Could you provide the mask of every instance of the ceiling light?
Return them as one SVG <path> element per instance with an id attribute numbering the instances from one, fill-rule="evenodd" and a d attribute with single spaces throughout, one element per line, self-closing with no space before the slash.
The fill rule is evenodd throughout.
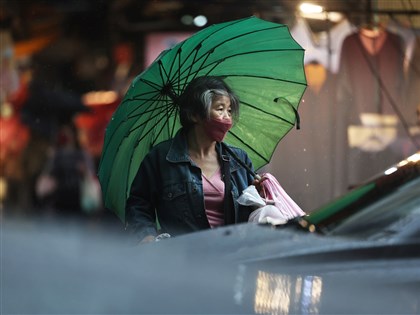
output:
<path id="1" fill-rule="evenodd" d="M 312 13 L 322 13 L 324 10 L 322 6 L 317 5 L 309 3 L 302 3 L 299 7 L 300 11 L 303 13 L 311 14 Z"/>
<path id="2" fill-rule="evenodd" d="M 207 19 L 206 17 L 202 15 L 199 15 L 194 18 L 194 25 L 198 27 L 202 27 L 206 25 L 207 23 Z"/>
<path id="3" fill-rule="evenodd" d="M 194 20 L 192 16 L 187 14 L 187 15 L 182 16 L 181 18 L 181 22 L 185 25 L 191 25 L 193 24 L 193 20 Z"/>
<path id="4" fill-rule="evenodd" d="M 324 20 L 328 20 L 334 22 L 338 22 L 342 20 L 344 15 L 338 12 L 331 12 L 327 11 L 321 6 L 309 3 L 302 3 L 299 7 L 300 15 L 305 18 L 311 19 Z"/>

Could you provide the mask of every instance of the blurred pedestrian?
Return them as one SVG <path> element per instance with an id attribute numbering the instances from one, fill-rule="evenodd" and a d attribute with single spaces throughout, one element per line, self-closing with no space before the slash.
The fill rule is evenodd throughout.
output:
<path id="1" fill-rule="evenodd" d="M 87 176 L 94 176 L 94 165 L 93 160 L 89 154 L 81 148 L 78 140 L 77 129 L 73 123 L 63 125 L 58 133 L 55 146 L 51 149 L 43 171 L 37 180 L 36 192 L 42 206 L 54 211 L 55 215 L 78 216 L 83 215 L 82 201 L 83 185 L 84 181 Z"/>
<path id="2" fill-rule="evenodd" d="M 76 113 L 90 110 L 82 103 L 81 97 L 69 91 L 55 88 L 54 83 L 44 79 L 42 74 L 42 68 L 36 61 L 30 65 L 31 76 L 27 83 L 27 95 L 20 111 L 20 118 L 23 124 L 28 128 L 30 135 L 27 145 L 22 154 L 22 167 L 25 178 L 26 179 L 21 191 L 24 206 L 28 214 L 32 215 L 34 210 L 39 206 L 35 191 L 35 183 L 37 178 L 41 172 L 47 158 L 47 153 L 50 146 L 54 146 L 56 136 L 60 131 L 61 126 L 71 124 Z"/>

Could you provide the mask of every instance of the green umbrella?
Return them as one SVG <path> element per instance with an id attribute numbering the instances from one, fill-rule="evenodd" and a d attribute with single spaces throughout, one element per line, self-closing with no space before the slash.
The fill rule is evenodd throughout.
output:
<path id="1" fill-rule="evenodd" d="M 267 21 L 254 17 L 247 18 L 209 26 L 168 50 L 163 51 L 157 59 L 143 72 L 134 79 L 121 103 L 115 112 L 106 130 L 104 144 L 98 173 L 103 193 L 105 207 L 114 211 L 123 222 L 125 218 L 125 205 L 132 182 L 143 158 L 154 145 L 173 137 L 180 127 L 178 116 L 178 107 L 174 101 L 181 94 L 188 83 L 197 76 L 211 75 L 224 77 L 226 82 L 239 96 L 241 103 L 239 120 L 226 136 L 225 141 L 231 145 L 243 148 L 248 153 L 256 169 L 268 163 L 279 141 L 298 121 L 297 109 L 306 87 L 306 81 L 303 64 L 304 51 L 291 36 L 287 26 Z"/>

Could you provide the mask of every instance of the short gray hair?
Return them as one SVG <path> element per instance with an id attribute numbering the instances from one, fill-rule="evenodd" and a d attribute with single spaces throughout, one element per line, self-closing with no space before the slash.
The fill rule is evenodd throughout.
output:
<path id="1" fill-rule="evenodd" d="M 204 77 L 198 77 L 191 81 L 178 101 L 180 109 L 180 117 L 181 125 L 185 128 L 190 128 L 194 123 L 194 117 L 197 116 L 203 119 L 209 119 L 211 107 L 213 101 L 215 97 L 222 96 L 230 97 L 231 109 L 233 120 L 236 121 L 239 116 L 239 99 L 227 84 L 223 80 L 222 78 L 214 76 L 206 76 Z"/>

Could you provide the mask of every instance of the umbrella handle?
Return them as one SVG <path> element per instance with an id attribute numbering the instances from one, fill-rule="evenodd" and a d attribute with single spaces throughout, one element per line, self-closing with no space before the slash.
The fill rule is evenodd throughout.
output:
<path id="1" fill-rule="evenodd" d="M 295 115 L 296 119 L 296 129 L 300 130 L 300 117 L 298 112 L 296 108 L 284 97 L 278 97 L 273 100 L 273 101 L 277 103 L 278 103 L 279 100 L 282 100 L 286 102 L 292 109 Z"/>
<path id="2" fill-rule="evenodd" d="M 221 142 L 221 144 L 223 148 L 226 151 L 242 166 L 247 170 L 249 174 L 250 174 L 257 180 L 261 180 L 261 176 L 256 173 L 247 165 L 227 146 L 228 145 L 223 142 Z"/>

